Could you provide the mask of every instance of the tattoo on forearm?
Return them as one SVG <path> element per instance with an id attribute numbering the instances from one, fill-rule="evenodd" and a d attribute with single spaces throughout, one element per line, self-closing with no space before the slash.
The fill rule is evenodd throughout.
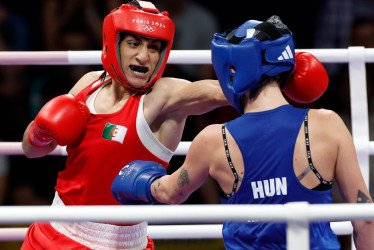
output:
<path id="1" fill-rule="evenodd" d="M 159 188 L 161 184 L 160 181 L 156 180 L 153 186 L 153 195 L 152 193 L 153 197 L 159 196 L 158 195 L 158 188 Z"/>
<path id="2" fill-rule="evenodd" d="M 181 172 L 178 178 L 178 187 L 180 187 L 180 188 L 184 186 L 189 184 L 189 178 L 187 170 L 184 167 L 183 169 L 182 167 Z"/>
<path id="3" fill-rule="evenodd" d="M 364 193 L 360 190 L 358 190 L 357 201 L 357 203 L 373 203 L 373 201 Z"/>
<path id="4" fill-rule="evenodd" d="M 189 184 L 189 178 L 187 170 L 184 168 L 182 168 L 177 180 L 177 183 L 178 187 L 174 189 L 174 191 L 178 196 L 183 197 L 184 197 L 184 193 L 179 189 Z"/>

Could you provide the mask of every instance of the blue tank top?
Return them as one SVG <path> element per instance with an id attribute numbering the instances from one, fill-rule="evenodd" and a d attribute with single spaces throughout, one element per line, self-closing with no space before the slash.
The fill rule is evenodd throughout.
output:
<path id="1" fill-rule="evenodd" d="M 229 199 L 221 198 L 221 204 L 284 204 L 289 202 L 306 201 L 312 204 L 321 204 L 332 203 L 331 190 L 321 191 L 310 190 L 301 184 L 294 173 L 293 164 L 293 156 L 296 140 L 303 121 L 309 110 L 292 107 L 291 105 L 284 105 L 272 110 L 244 114 L 240 117 L 227 123 L 226 127 L 237 143 L 241 151 L 245 166 L 244 176 L 239 190 Z M 286 249 L 286 223 L 236 222 L 224 222 L 223 227 L 223 238 L 226 249 Z M 329 222 L 310 223 L 310 249 L 341 249 L 337 237 L 330 227 Z"/>

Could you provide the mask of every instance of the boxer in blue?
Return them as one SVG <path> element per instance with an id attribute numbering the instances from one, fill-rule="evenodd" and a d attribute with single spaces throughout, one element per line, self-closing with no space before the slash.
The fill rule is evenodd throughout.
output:
<path id="1" fill-rule="evenodd" d="M 309 53 L 295 53 L 292 33 L 276 15 L 263 22 L 250 20 L 239 27 L 223 34 L 216 34 L 212 42 L 212 62 L 222 89 L 229 103 L 242 115 L 238 118 L 224 124 L 209 125 L 193 140 L 184 163 L 173 175 L 166 175 L 165 169 L 157 163 L 146 161 L 134 161 L 124 167 L 112 183 L 112 194 L 120 203 L 127 204 L 131 202 L 178 204 L 182 202 L 205 181 L 209 175 L 216 180 L 222 191 L 221 204 L 282 204 L 298 201 L 306 201 L 312 204 L 325 204 L 332 203 L 331 189 L 334 178 L 339 186 L 344 201 L 350 203 L 373 203 L 361 174 L 352 137 L 340 117 L 333 110 L 296 108 L 289 103 L 282 93 L 301 102 L 307 102 L 320 97 L 327 88 L 328 77 L 321 63 Z M 223 226 L 223 237 L 226 249 L 286 249 L 286 225 L 281 223 L 243 222 L 226 222 Z M 317 222 L 310 225 L 310 249 L 340 249 L 340 245 L 328 222 Z M 374 249 L 374 223 L 365 221 L 353 221 L 354 237 L 357 249 Z"/>

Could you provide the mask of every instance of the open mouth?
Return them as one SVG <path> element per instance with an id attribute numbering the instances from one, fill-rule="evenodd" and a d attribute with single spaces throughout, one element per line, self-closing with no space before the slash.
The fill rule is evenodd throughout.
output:
<path id="1" fill-rule="evenodd" d="M 130 69 L 135 72 L 138 73 L 143 73 L 143 74 L 147 72 L 148 72 L 148 67 L 137 66 L 135 65 L 130 65 Z"/>

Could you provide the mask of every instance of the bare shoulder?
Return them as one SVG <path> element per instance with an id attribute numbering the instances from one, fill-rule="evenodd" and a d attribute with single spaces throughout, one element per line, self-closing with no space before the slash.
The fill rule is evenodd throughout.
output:
<path id="1" fill-rule="evenodd" d="M 222 136 L 220 136 L 220 124 L 214 124 L 206 127 L 194 138 L 188 151 L 186 156 L 184 167 L 190 171 L 198 172 L 200 176 L 205 170 L 210 173 L 210 168 L 217 165 L 217 161 L 222 162 L 218 156 L 216 155 L 222 153 L 219 149 L 223 145 Z"/>
<path id="2" fill-rule="evenodd" d="M 311 109 L 309 112 L 309 122 L 312 132 L 317 131 L 321 136 L 325 136 L 327 138 L 334 138 L 339 140 L 344 135 L 349 135 L 349 132 L 344 122 L 340 116 L 335 112 L 331 110 L 323 109 Z"/>
<path id="3" fill-rule="evenodd" d="M 309 117 L 311 117 L 310 119 L 317 121 L 321 126 L 326 125 L 335 126 L 339 126 L 344 125 L 344 123 L 340 116 L 335 112 L 331 110 L 325 109 L 311 109 L 309 112 Z"/>
<path id="4" fill-rule="evenodd" d="M 223 141 L 221 131 L 221 125 L 219 124 L 214 124 L 206 127 L 196 136 L 192 142 L 191 148 L 192 146 L 202 154 L 204 153 L 202 152 L 215 152 L 217 149 L 222 147 Z M 210 153 L 205 157 L 209 157 Z"/>
<path id="5" fill-rule="evenodd" d="M 74 95 L 76 95 L 86 87 L 93 82 L 98 79 L 99 79 L 103 71 L 91 71 L 82 76 L 69 92 L 70 93 Z"/>

